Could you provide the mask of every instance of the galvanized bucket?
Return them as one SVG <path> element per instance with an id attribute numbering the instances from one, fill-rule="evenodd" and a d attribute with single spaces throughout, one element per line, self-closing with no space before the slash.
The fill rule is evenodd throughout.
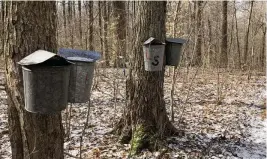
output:
<path id="1" fill-rule="evenodd" d="M 67 49 L 61 48 L 63 49 L 59 49 L 59 55 L 74 63 L 74 64 L 71 68 L 70 78 L 69 93 L 68 102 L 73 103 L 84 103 L 90 100 L 90 94 L 93 81 L 95 62 L 97 60 L 100 58 L 100 54 L 94 51 L 90 51 L 71 49 Z"/>
<path id="2" fill-rule="evenodd" d="M 24 91 L 25 105 L 25 109 L 30 112 L 34 113 L 49 114 L 59 112 L 67 107 L 68 91 L 69 80 L 70 72 L 70 62 L 59 56 L 53 53 L 42 50 L 39 50 L 26 57 L 19 62 L 18 63 L 22 65 L 23 79 Z"/>
<path id="3" fill-rule="evenodd" d="M 183 39 L 177 38 L 167 38 L 166 41 L 166 65 L 173 66 L 178 66 L 178 65 L 180 61 L 181 54 L 181 50 L 183 43 L 187 42 Z"/>
<path id="4" fill-rule="evenodd" d="M 95 62 L 86 63 L 88 62 L 71 61 L 75 63 L 71 68 L 70 78 L 71 77 L 69 88 L 69 95 L 68 102 L 73 103 L 83 103 L 89 101 L 90 97 L 90 93 L 93 81 L 94 71 Z"/>
<path id="5" fill-rule="evenodd" d="M 22 66 L 23 74 L 24 91 L 25 101 L 25 109 L 30 112 L 37 113 L 48 114 L 52 113 L 59 112 L 67 107 L 68 91 L 70 71 L 70 66 L 57 66 L 53 67 L 35 66 Z"/>
<path id="6" fill-rule="evenodd" d="M 143 45 L 144 57 L 145 70 L 148 71 L 161 71 L 163 67 L 163 62 L 165 46 L 163 45 L 146 45 L 144 47 Z"/>
<path id="7" fill-rule="evenodd" d="M 165 43 L 163 43 L 157 39 L 150 37 L 149 39 L 144 42 L 143 48 L 144 56 L 144 60 L 145 70 L 148 71 L 161 71 L 163 67 L 163 63 L 165 47 Z"/>

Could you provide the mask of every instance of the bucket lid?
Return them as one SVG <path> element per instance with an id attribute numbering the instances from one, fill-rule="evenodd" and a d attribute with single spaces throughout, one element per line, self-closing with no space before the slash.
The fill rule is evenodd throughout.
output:
<path id="1" fill-rule="evenodd" d="M 67 60 L 74 61 L 87 62 L 94 62 L 94 60 L 89 58 L 79 57 L 67 57 Z"/>
<path id="2" fill-rule="evenodd" d="M 18 63 L 18 64 L 23 65 L 31 65 L 40 64 L 51 59 L 55 57 L 66 63 L 72 64 L 73 63 L 68 61 L 62 57 L 57 55 L 57 54 L 43 50 L 38 50 L 20 60 Z"/>
<path id="3" fill-rule="evenodd" d="M 92 51 L 82 50 L 74 49 L 60 48 L 58 52 L 59 55 L 69 60 L 75 61 L 88 62 L 94 62 L 99 59 L 100 59 L 101 56 L 100 53 L 96 52 L 97 51 Z"/>
<path id="4" fill-rule="evenodd" d="M 181 38 L 166 38 L 166 42 L 169 43 L 177 43 L 181 44 L 186 43 L 186 40 Z"/>
<path id="5" fill-rule="evenodd" d="M 153 45 L 165 45 L 165 43 L 164 43 L 159 40 L 154 38 L 155 37 L 151 37 L 143 43 L 145 44 L 143 45 L 150 45 L 148 44 Z"/>

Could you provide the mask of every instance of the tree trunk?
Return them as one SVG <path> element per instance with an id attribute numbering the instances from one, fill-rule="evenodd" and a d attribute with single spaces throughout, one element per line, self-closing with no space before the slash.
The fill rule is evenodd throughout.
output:
<path id="1" fill-rule="evenodd" d="M 102 16 L 103 14 L 103 41 L 104 55 L 103 57 L 105 61 L 105 66 L 109 67 L 110 65 L 110 59 L 108 46 L 108 42 L 107 38 L 108 34 L 108 13 L 109 15 L 108 10 L 108 2 L 106 1 L 101 2 L 103 3 Z"/>
<path id="2" fill-rule="evenodd" d="M 114 15 L 117 20 L 115 28 L 116 28 L 117 41 L 116 48 L 116 53 L 115 66 L 120 67 L 125 67 L 125 63 L 126 53 L 126 41 L 125 43 L 126 37 L 126 17 L 125 2 L 121 1 L 115 1 L 113 2 L 114 8 Z M 123 58 L 120 58 L 121 57 Z"/>
<path id="3" fill-rule="evenodd" d="M 64 45 L 62 46 L 66 46 L 67 44 L 67 34 L 66 19 L 66 5 L 65 0 L 63 0 L 62 3 L 63 14 L 63 18 L 64 32 Z"/>
<path id="4" fill-rule="evenodd" d="M 248 65 L 247 64 L 247 62 L 249 47 L 249 36 L 250 30 L 251 20 L 253 9 L 253 7 L 254 1 L 251 1 L 250 11 L 249 20 L 249 21 L 246 34 L 245 41 L 244 46 L 245 44 L 244 49 L 245 47 L 244 54 L 244 64 Z"/>
<path id="5" fill-rule="evenodd" d="M 262 45 L 262 49 L 261 56 L 260 61 L 261 59 L 260 65 L 261 63 L 260 69 L 261 67 L 264 72 L 267 70 L 265 70 L 266 66 L 265 68 L 266 56 L 266 26 L 262 27 L 265 28 L 263 30 L 262 43 L 263 41 Z"/>
<path id="6" fill-rule="evenodd" d="M 99 16 L 98 23 L 99 21 L 99 30 L 100 44 L 100 50 L 102 53 L 103 58 L 105 61 L 103 50 L 103 32 L 102 29 L 103 31 L 102 26 L 103 26 L 102 23 L 102 13 L 103 7 L 102 9 L 103 5 L 103 2 L 102 1 L 98 1 Z"/>
<path id="7" fill-rule="evenodd" d="M 1 57 L 3 50 L 2 43 L 3 45 L 3 41 L 4 37 L 3 39 L 4 31 L 3 26 L 4 28 L 3 24 L 4 26 L 3 10 L 3 3 L 5 2 L 0 1 L 0 33 L 1 31 L 0 40 L 0 46 L 1 44 L 0 49 L 0 57 Z"/>
<path id="8" fill-rule="evenodd" d="M 209 66 L 213 66 L 214 64 L 213 60 L 212 45 L 213 38 L 211 37 L 213 37 L 212 33 L 212 29 L 211 25 L 212 27 L 211 22 L 209 17 L 208 20 L 208 35 L 209 39 L 208 44 L 208 64 Z"/>
<path id="9" fill-rule="evenodd" d="M 69 1 L 68 2 L 68 21 L 70 33 L 70 42 L 71 48 L 74 48 L 74 24 L 76 24 L 72 21 L 75 20 L 75 14 L 73 12 L 73 6 L 75 2 Z"/>
<path id="10" fill-rule="evenodd" d="M 237 46 L 238 54 L 238 68 L 241 69 L 241 64 L 242 66 L 241 59 L 241 52 L 240 47 L 239 36 L 239 32 L 237 20 L 237 13 L 236 4 L 234 0 L 234 7 L 235 13 L 235 17 L 236 31 Z"/>
<path id="11" fill-rule="evenodd" d="M 193 65 L 196 66 L 201 66 L 202 64 L 202 29 L 201 31 L 202 27 L 202 15 L 203 5 L 202 7 L 203 1 L 198 1 L 194 3 L 197 3 L 197 17 L 196 17 L 197 19 L 196 30 L 195 34 L 197 35 L 196 42 L 196 47 L 195 56 L 193 58 Z"/>
<path id="12" fill-rule="evenodd" d="M 81 1 L 78 1 L 78 6 L 79 20 L 79 37 L 80 41 L 79 39 L 80 43 L 79 41 L 80 44 L 79 44 L 82 49 L 83 47 L 83 43 L 82 28 L 82 21 L 81 6 Z"/>
<path id="13" fill-rule="evenodd" d="M 228 63 L 228 58 L 227 53 L 228 49 L 227 48 L 228 42 L 227 27 L 228 27 L 227 20 L 227 7 L 228 3 L 227 1 L 223 1 L 222 4 L 222 8 L 223 6 L 222 10 L 223 10 L 222 14 L 223 18 L 222 27 L 222 35 L 221 48 L 220 63 L 220 67 L 226 68 Z"/>
<path id="14" fill-rule="evenodd" d="M 49 51 L 56 52 L 57 47 L 56 34 L 56 2 L 6 2 L 5 17 L 5 26 L 7 39 L 5 43 L 4 52 L 5 50 L 6 91 L 8 95 L 8 102 L 9 130 L 12 152 L 12 159 L 63 159 L 63 127 L 61 121 L 61 112 L 53 115 L 46 115 L 30 113 L 24 110 L 24 100 L 22 74 L 22 71 L 17 62 L 27 55 L 39 49 L 44 49 Z"/>
<path id="15" fill-rule="evenodd" d="M 120 130 L 122 142 L 127 143 L 131 139 L 131 155 L 134 155 L 138 153 L 143 149 L 147 148 L 151 150 L 159 148 L 158 141 L 164 138 L 163 137 L 177 133 L 177 131 L 174 126 L 170 122 L 166 112 L 163 89 L 164 77 L 164 66 L 162 71 L 154 72 L 148 72 L 144 70 L 144 60 L 142 48 L 144 42 L 150 37 L 154 37 L 164 42 L 166 33 L 165 29 L 166 9 L 166 2 L 153 2 L 141 1 L 139 2 L 135 2 L 137 7 L 137 13 L 135 22 L 136 26 L 134 29 L 135 40 L 134 47 L 131 53 L 133 57 L 129 77 L 126 82 L 127 95 L 128 103 L 124 114 L 123 126 L 118 126 Z"/>
<path id="16" fill-rule="evenodd" d="M 93 6 L 93 1 L 86 1 L 85 4 L 86 15 L 89 17 L 87 22 L 86 33 L 86 49 L 90 48 L 88 49 L 90 50 L 94 50 L 93 43 L 93 29 L 94 21 Z M 89 42 L 89 47 L 88 45 Z"/>
<path id="17" fill-rule="evenodd" d="M 92 1 L 87 2 L 89 3 L 89 48 L 90 50 L 94 50 L 93 43 L 93 31 L 94 19 L 93 14 L 94 16 L 93 11 L 93 4 L 94 2 Z"/>

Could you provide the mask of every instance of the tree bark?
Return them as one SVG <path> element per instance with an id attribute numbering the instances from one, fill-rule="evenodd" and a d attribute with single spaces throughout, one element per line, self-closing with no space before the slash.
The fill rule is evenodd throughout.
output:
<path id="1" fill-rule="evenodd" d="M 79 41 L 80 44 L 79 44 L 82 49 L 83 47 L 83 38 L 82 34 L 83 36 L 82 31 L 82 13 L 81 9 L 82 11 L 81 6 L 81 1 L 78 1 L 78 6 L 79 20 L 79 37 L 80 41 L 79 39 L 80 43 Z"/>
<path id="2" fill-rule="evenodd" d="M 4 46 L 5 57 L 6 91 L 8 95 L 8 100 L 9 130 L 12 152 L 12 159 L 63 159 L 63 129 L 61 121 L 61 112 L 53 115 L 46 115 L 30 113 L 24 110 L 24 99 L 23 88 L 22 71 L 17 62 L 27 55 L 39 49 L 44 49 L 49 51 L 56 52 L 57 47 L 56 34 L 56 2 L 6 2 L 5 15 L 5 28 L 7 32 L 5 35 L 7 39 Z"/>
<path id="3" fill-rule="evenodd" d="M 152 72 L 148 72 L 144 70 L 144 60 L 142 48 L 144 42 L 150 37 L 154 37 L 162 41 L 165 41 L 165 36 L 166 2 L 161 2 L 142 1 L 138 2 L 134 2 L 137 7 L 137 12 L 134 31 L 135 39 L 134 47 L 131 53 L 133 58 L 131 61 L 130 75 L 126 82 L 127 100 L 128 100 L 123 122 L 123 126 L 118 126 L 121 130 L 121 138 L 125 144 L 131 140 L 131 155 L 134 155 L 138 153 L 143 149 L 147 148 L 153 150 L 160 147 L 159 141 L 165 137 L 165 136 L 172 135 L 178 132 L 169 120 L 166 111 L 163 88 L 164 78 L 164 65 L 162 71 Z"/>
<path id="4" fill-rule="evenodd" d="M 116 30 L 117 40 L 116 49 L 116 53 L 115 66 L 120 67 L 125 67 L 125 63 L 126 53 L 126 41 L 125 43 L 126 37 L 126 16 L 127 14 L 125 8 L 125 2 L 121 1 L 115 1 L 113 2 L 114 8 L 114 15 L 116 19 L 116 27 L 115 25 Z M 120 58 L 122 55 L 123 60 Z"/>
<path id="5" fill-rule="evenodd" d="M 103 14 L 103 43 L 104 55 L 103 57 L 105 61 L 105 66 L 108 67 L 110 66 L 110 58 L 109 53 L 108 42 L 107 38 L 108 34 L 108 19 L 109 21 L 108 14 L 109 14 L 108 11 L 108 2 L 106 1 L 101 2 L 103 3 L 102 16 Z"/>
<path id="6" fill-rule="evenodd" d="M 90 21 L 89 28 L 89 48 L 90 50 L 94 50 L 93 43 L 93 31 L 94 19 L 93 14 L 94 16 L 93 11 L 93 4 L 94 2 L 92 1 L 87 2 L 89 3 L 89 23 Z"/>
<path id="7" fill-rule="evenodd" d="M 222 4 L 222 10 L 223 10 L 222 14 L 223 18 L 222 27 L 222 33 L 221 50 L 220 63 L 220 67 L 226 68 L 228 63 L 228 58 L 227 54 L 228 50 L 227 48 L 228 44 L 228 39 L 227 30 L 228 26 L 227 19 L 227 9 L 228 3 L 227 1 L 223 1 Z"/>
<path id="8" fill-rule="evenodd" d="M 1 35 L 0 36 L 0 40 L 1 44 L 0 42 L 1 47 L 0 50 L 0 58 L 3 52 L 3 46 L 4 36 L 3 38 L 4 34 L 4 14 L 3 10 L 4 6 L 4 2 L 0 1 L 0 29 Z"/>
<path id="9" fill-rule="evenodd" d="M 62 46 L 66 46 L 67 42 L 67 36 L 68 38 L 67 33 L 67 29 L 66 25 L 67 27 L 66 18 L 66 5 L 65 0 L 63 0 L 62 3 L 63 15 L 63 19 L 64 33 L 64 45 Z"/>
<path id="10" fill-rule="evenodd" d="M 196 23 L 197 23 L 196 26 L 196 30 L 195 34 L 197 35 L 196 42 L 196 49 L 195 54 L 193 58 L 193 66 L 201 66 L 202 64 L 202 36 L 203 38 L 202 31 L 202 19 L 203 5 L 202 7 L 203 1 L 198 1 L 194 3 L 197 3 L 197 14 L 196 12 L 197 16 Z"/>
<path id="11" fill-rule="evenodd" d="M 260 58 L 261 56 L 260 61 L 261 59 L 260 64 L 261 64 L 260 69 L 261 67 L 263 71 L 267 71 L 265 70 L 266 66 L 265 68 L 266 62 L 266 26 L 263 27 L 263 30 L 262 43 L 263 41 L 262 46 L 262 50 L 261 54 Z"/>
<path id="12" fill-rule="evenodd" d="M 249 20 L 248 23 L 249 21 L 246 34 L 245 41 L 244 46 L 245 44 L 244 49 L 245 47 L 244 54 L 244 64 L 248 65 L 247 64 L 247 62 L 249 47 L 249 36 L 250 30 L 251 20 L 253 9 L 253 7 L 254 1 L 251 1 L 250 10 Z"/>
<path id="13" fill-rule="evenodd" d="M 234 0 L 234 5 L 235 15 L 236 33 L 237 44 L 238 56 L 238 68 L 241 69 L 242 62 L 241 61 L 241 52 L 240 47 L 239 36 L 239 32 L 237 20 L 237 13 L 236 4 Z"/>
<path id="14" fill-rule="evenodd" d="M 105 61 L 103 50 L 103 30 L 102 25 L 103 27 L 102 21 L 102 17 L 103 3 L 102 1 L 98 1 L 98 5 L 99 15 L 98 24 L 99 22 L 99 30 L 100 44 L 100 49 L 102 53 L 103 58 Z"/>
<path id="15" fill-rule="evenodd" d="M 86 30 L 87 28 L 86 35 L 86 49 L 90 48 L 88 49 L 90 50 L 94 50 L 93 43 L 93 29 L 94 21 L 93 6 L 94 2 L 92 1 L 86 1 L 85 4 L 86 15 L 89 17 L 87 23 L 87 25 Z M 89 42 L 89 47 L 88 45 Z"/>

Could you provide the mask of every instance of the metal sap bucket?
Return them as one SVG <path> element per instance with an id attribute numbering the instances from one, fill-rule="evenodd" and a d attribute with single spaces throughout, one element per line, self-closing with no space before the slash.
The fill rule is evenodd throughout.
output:
<path id="1" fill-rule="evenodd" d="M 156 39 L 152 37 L 145 41 L 145 42 L 143 46 L 144 58 L 144 62 L 146 72 L 147 71 L 161 71 L 163 67 L 165 44 Z"/>
<path id="2" fill-rule="evenodd" d="M 88 51 L 72 49 L 59 49 L 59 55 L 74 63 L 71 68 L 70 79 L 69 89 L 68 96 L 69 94 L 68 101 L 68 102 L 73 103 L 84 103 L 88 101 L 89 101 L 90 97 L 94 74 L 95 61 L 99 59 L 100 58 L 100 54 L 96 52 L 92 51 Z"/>
<path id="3" fill-rule="evenodd" d="M 172 66 L 176 66 L 177 67 L 180 61 L 181 54 L 181 50 L 182 46 L 186 41 L 186 40 L 178 38 L 167 38 L 166 41 L 166 65 Z"/>
<path id="4" fill-rule="evenodd" d="M 70 72 L 70 68 L 71 63 L 59 56 L 53 53 L 42 50 L 39 50 L 35 52 L 24 58 L 18 63 L 22 65 L 23 79 L 24 91 L 25 105 L 25 109 L 30 112 L 34 113 L 49 114 L 59 112 L 67 107 L 68 91 L 69 80 Z"/>

